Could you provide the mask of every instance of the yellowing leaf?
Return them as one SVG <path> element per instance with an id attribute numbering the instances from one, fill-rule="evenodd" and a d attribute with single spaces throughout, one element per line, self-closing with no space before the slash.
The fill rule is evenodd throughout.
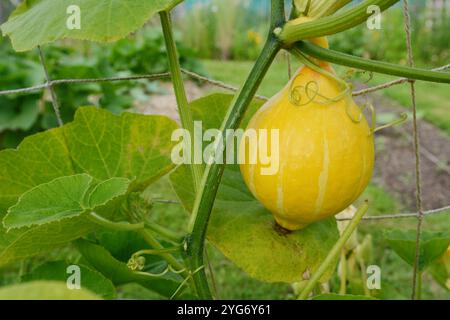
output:
<path id="1" fill-rule="evenodd" d="M 105 182 L 97 185 L 83 203 L 83 208 L 99 206 L 112 195 L 105 191 L 117 189 L 120 195 L 122 180 L 113 178 L 123 178 L 134 181 L 129 189 L 141 190 L 173 168 L 170 156 L 172 147 L 171 134 L 178 126 L 174 121 L 162 116 L 152 116 L 124 113 L 120 116 L 116 116 L 103 109 L 91 107 L 77 109 L 74 122 L 67 124 L 61 128 L 54 129 L 28 137 L 17 148 L 0 151 L 0 219 L 4 219 L 7 209 L 17 203 L 20 197 L 29 190 L 59 178 L 81 174 L 87 174 L 97 182 Z M 34 255 L 43 253 L 65 244 L 95 230 L 96 226 L 84 217 L 75 215 L 71 218 L 34 225 L 43 222 L 40 218 L 33 221 L 34 226 L 8 230 L 0 224 L 0 266 Z M 30 212 L 40 206 L 27 207 L 23 202 L 21 211 Z M 66 185 L 64 189 L 54 191 L 65 197 L 69 192 Z M 27 225 L 31 223 L 17 217 L 20 225 Z M 33 204 L 39 204 L 38 197 L 34 196 Z M 68 198 L 60 201 L 67 206 Z M 69 209 L 68 215 L 72 214 Z"/>

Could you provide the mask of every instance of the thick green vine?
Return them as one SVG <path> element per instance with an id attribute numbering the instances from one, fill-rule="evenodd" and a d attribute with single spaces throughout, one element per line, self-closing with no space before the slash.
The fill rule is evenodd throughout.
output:
<path id="1" fill-rule="evenodd" d="M 399 1 L 400 0 L 367 0 L 346 11 L 330 16 L 318 18 L 317 20 L 310 22 L 300 24 L 290 23 L 289 22 L 281 29 L 276 30 L 276 33 L 279 38 L 285 45 L 289 45 L 301 40 L 323 36 L 334 34 L 354 27 L 367 20 L 372 14 L 367 12 L 367 8 L 372 5 L 377 5 L 380 9 L 380 11 L 384 11 Z"/>
<path id="2" fill-rule="evenodd" d="M 384 10 L 395 4 L 399 0 L 368 0 L 343 13 L 328 17 L 318 19 L 312 22 L 301 24 L 285 24 L 284 0 L 271 0 L 271 26 L 268 38 L 264 47 L 245 83 L 233 100 L 221 128 L 222 136 L 225 142 L 227 138 L 226 133 L 228 129 L 236 129 L 239 125 L 263 78 L 279 50 L 283 47 L 324 60 L 367 70 L 410 78 L 439 82 L 448 82 L 448 74 L 404 67 L 382 62 L 372 61 L 335 52 L 301 41 L 294 45 L 297 41 L 336 33 L 350 28 L 359 24 L 368 18 L 367 7 L 371 5 L 378 5 L 380 10 Z M 204 254 L 207 229 L 216 196 L 224 169 L 224 164 L 213 163 L 206 166 L 201 180 L 197 185 L 197 192 L 189 225 L 190 232 L 186 240 L 186 251 L 189 262 L 190 272 L 195 284 L 195 288 L 200 299 L 212 299 L 213 297 L 210 290 L 204 266 Z M 367 208 L 365 204 L 360 210 L 357 218 L 354 222 L 355 226 Z M 171 71 L 175 71 L 176 77 L 181 83 L 181 73 L 175 64 Z M 175 86 L 177 94 L 184 93 L 182 83 Z M 169 24 L 168 16 L 161 15 L 163 24 Z M 181 109 L 187 109 L 187 100 L 185 104 L 181 95 Z M 318 272 L 312 282 L 317 281 L 320 276 L 320 272 Z M 331 258 L 327 258 L 323 265 L 329 264 Z M 346 237 L 342 237 L 339 243 L 345 243 Z M 194 181 L 199 178 L 193 170 Z M 307 295 L 306 291 L 301 294 L 302 299 Z M 329 257 L 333 257 L 336 252 L 332 251 Z M 328 5 L 324 9 L 327 13 Z M 187 123 L 186 128 L 191 127 Z"/>
<path id="3" fill-rule="evenodd" d="M 211 299 L 212 295 L 208 283 L 205 271 L 202 267 L 204 264 L 204 247 L 208 223 L 216 195 L 224 169 L 224 164 L 214 163 L 206 167 L 199 192 L 196 198 L 192 214 L 195 220 L 190 234 L 188 238 L 188 246 L 187 251 L 191 261 L 191 270 L 199 270 L 193 275 L 196 285 L 198 294 L 201 299 Z M 229 110 L 221 127 L 222 135 L 226 139 L 225 131 L 229 129 L 236 129 L 239 125 L 261 82 L 276 55 L 281 48 L 281 44 L 271 32 L 260 55 L 248 77 L 245 83 L 233 101 Z M 282 26 L 285 21 L 283 0 L 271 0 L 271 30 Z"/>
<path id="4" fill-rule="evenodd" d="M 404 77 L 410 79 L 421 80 L 442 83 L 450 83 L 450 73 L 433 71 L 405 66 L 379 61 L 375 61 L 354 56 L 323 48 L 309 42 L 299 41 L 292 50 L 295 53 L 304 53 L 318 59 L 346 66 L 379 73 L 396 76 Z"/>

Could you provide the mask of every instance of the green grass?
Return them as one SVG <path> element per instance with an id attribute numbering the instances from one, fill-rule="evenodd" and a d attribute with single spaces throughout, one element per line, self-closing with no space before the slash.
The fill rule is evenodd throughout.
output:
<path id="1" fill-rule="evenodd" d="M 206 70 L 209 74 L 213 78 L 238 87 L 243 84 L 252 67 L 253 63 L 246 61 L 226 61 L 204 60 L 203 63 Z M 284 55 L 279 55 L 269 70 L 258 91 L 258 94 L 270 97 L 276 93 L 282 88 L 284 87 L 288 80 L 288 66 L 287 61 Z M 295 66 L 293 63 L 292 70 L 295 71 Z"/>
<path id="2" fill-rule="evenodd" d="M 450 135 L 450 92 L 448 84 L 439 84 L 420 81 L 416 83 L 417 95 L 417 105 L 419 115 L 443 130 Z M 243 84 L 253 64 L 252 62 L 242 61 L 225 61 L 205 60 L 203 62 L 206 70 L 212 78 L 237 86 L 239 86 Z M 288 77 L 288 69 L 286 59 L 284 55 L 279 55 L 266 76 L 260 87 L 258 93 L 270 97 L 280 90 L 286 84 Z M 410 89 L 409 84 L 401 84 L 382 91 L 384 95 L 396 101 L 406 107 L 411 107 Z M 376 74 L 368 85 L 377 85 L 395 79 L 389 76 Z M 297 66 L 297 62 L 293 59 L 292 69 L 294 70 Z M 336 70 L 342 70 L 340 67 Z"/>

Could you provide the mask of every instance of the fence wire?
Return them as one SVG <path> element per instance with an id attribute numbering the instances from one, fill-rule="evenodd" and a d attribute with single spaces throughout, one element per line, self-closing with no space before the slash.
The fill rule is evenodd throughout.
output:
<path id="1" fill-rule="evenodd" d="M 58 124 L 60 127 L 64 124 L 61 116 L 59 103 L 57 98 L 56 93 L 51 82 L 51 81 L 46 63 L 45 64 L 45 59 L 44 54 L 40 46 L 38 46 L 38 50 L 41 63 L 42 64 L 46 80 L 48 85 L 47 86 L 51 94 L 51 98 L 52 104 L 57 120 Z"/>
<path id="2" fill-rule="evenodd" d="M 417 217 L 416 243 L 414 264 L 413 268 L 412 291 L 411 299 L 416 300 L 417 283 L 422 280 L 417 278 L 423 276 L 418 271 L 420 256 L 420 247 L 422 228 L 424 215 L 422 194 L 421 167 L 421 161 L 420 140 L 418 127 L 417 114 L 416 94 L 415 81 L 409 80 L 410 88 L 411 100 L 413 111 L 413 137 L 414 141 L 416 188 L 416 201 L 418 214 Z M 408 63 L 410 67 L 414 67 L 414 59 L 412 50 L 411 35 L 411 23 L 408 0 L 403 0 L 404 26 L 406 36 L 406 40 Z"/>
<path id="3" fill-rule="evenodd" d="M 390 215 L 367 216 L 362 219 L 365 221 L 386 220 L 412 218 L 417 218 L 417 230 L 415 260 L 413 268 L 412 291 L 412 299 L 416 298 L 417 277 L 422 275 L 418 272 L 418 267 L 420 256 L 420 244 L 423 220 L 425 216 L 450 213 L 450 205 L 445 206 L 431 210 L 424 211 L 423 206 L 421 172 L 421 154 L 423 153 L 437 165 L 440 163 L 439 159 L 429 151 L 421 152 L 420 140 L 418 128 L 416 97 L 415 81 L 407 78 L 401 78 L 385 83 L 353 92 L 352 96 L 359 96 L 385 89 L 398 85 L 406 83 L 410 83 L 411 93 L 410 91 L 413 110 L 413 140 L 415 154 L 416 194 L 417 212 L 388 214 Z M 54 87 L 59 85 L 68 84 L 76 84 L 106 82 L 133 81 L 140 80 L 156 80 L 167 79 L 171 77 L 170 72 L 134 76 L 118 77 L 67 79 L 52 80 L 49 74 L 42 48 L 38 47 L 39 58 L 43 68 L 46 80 L 46 83 L 29 87 L 7 90 L 0 90 L 0 95 L 6 95 L 29 94 L 47 89 L 49 90 L 54 111 L 58 121 L 58 125 L 62 127 L 63 123 L 60 113 L 60 107 Z M 403 0 L 404 26 L 406 39 L 408 62 L 410 66 L 414 66 L 411 39 L 411 26 L 408 0 Z M 238 88 L 223 82 L 206 77 L 185 69 L 181 69 L 182 73 L 193 79 L 199 80 L 217 87 L 234 92 L 238 91 Z M 180 204 L 175 200 L 170 200 L 160 199 L 155 202 L 169 204 Z M 431 70 L 435 71 L 444 71 L 450 68 L 450 64 L 448 64 Z M 291 66 L 290 57 L 287 55 L 288 70 L 289 78 L 291 75 Z M 257 94 L 254 98 L 264 101 L 270 100 L 268 98 Z M 336 218 L 339 221 L 351 220 L 351 218 Z"/>
<path id="4" fill-rule="evenodd" d="M 21 88 L 5 90 L 0 90 L 0 95 L 7 95 L 30 94 L 55 87 L 59 85 L 110 82 L 149 80 L 153 81 L 158 80 L 169 79 L 171 76 L 169 72 L 141 75 L 114 77 L 90 78 L 58 79 L 52 81 L 48 73 L 46 64 L 41 47 L 39 49 L 40 60 L 43 66 L 46 76 L 47 82 L 39 85 Z M 238 88 L 229 84 L 207 77 L 186 69 L 181 69 L 182 73 L 191 78 L 233 92 L 238 91 Z M 396 80 L 388 82 L 384 84 L 353 92 L 353 96 L 357 96 L 385 89 L 394 86 L 411 81 L 405 78 L 400 78 Z M 363 220 L 380 220 L 417 217 L 418 213 L 403 213 L 387 215 L 364 217 Z M 431 161 L 438 167 L 449 174 L 449 168 L 434 154 L 428 150 L 422 148 L 421 153 Z M 450 211 L 450 205 L 423 212 L 427 215 L 437 213 L 447 213 L 444 211 Z M 55 112 L 60 108 L 57 101 L 56 93 L 51 95 L 52 102 Z M 431 70 L 436 71 L 443 71 L 450 68 L 450 64 Z M 269 98 L 261 95 L 256 95 L 255 98 L 264 101 L 270 100 Z M 177 201 L 171 200 L 162 200 L 159 202 L 172 203 L 177 203 Z M 290 62 L 288 65 L 288 73 L 292 74 Z M 337 219 L 340 220 L 348 220 L 346 219 Z"/>
<path id="5" fill-rule="evenodd" d="M 44 90 L 52 86 L 55 86 L 67 84 L 80 84 L 89 83 L 112 82 L 144 80 L 158 80 L 170 78 L 170 73 L 166 72 L 167 73 L 161 73 L 141 75 L 117 77 L 91 78 L 59 79 L 55 80 L 51 80 L 43 84 L 28 87 L 4 90 L 0 90 L 0 95 L 29 94 Z M 182 73 L 193 79 L 199 80 L 212 85 L 229 91 L 236 92 L 240 89 L 232 85 L 207 77 L 186 69 L 181 69 Z M 356 91 L 353 91 L 352 96 L 358 96 L 363 95 L 385 89 L 411 81 L 410 79 L 404 78 L 399 78 L 382 84 Z M 450 68 L 450 64 L 435 68 L 430 70 L 434 71 L 444 71 Z M 269 101 L 268 97 L 261 95 L 255 95 L 256 100 Z"/>

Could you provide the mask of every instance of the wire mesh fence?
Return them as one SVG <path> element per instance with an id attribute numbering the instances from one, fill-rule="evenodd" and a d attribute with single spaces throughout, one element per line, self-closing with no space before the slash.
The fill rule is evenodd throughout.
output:
<path id="1" fill-rule="evenodd" d="M 421 149 L 418 125 L 415 80 L 404 78 L 400 78 L 382 84 L 355 91 L 351 95 L 358 96 L 364 95 L 389 88 L 398 85 L 406 83 L 410 84 L 410 90 L 413 118 L 413 132 L 412 139 L 414 147 L 415 163 L 416 205 L 417 209 L 416 212 L 401 213 L 363 217 L 363 221 L 374 221 L 396 219 L 417 218 L 417 227 L 416 250 L 413 275 L 412 294 L 412 299 L 416 298 L 416 284 L 418 273 L 418 266 L 420 255 L 420 244 L 423 221 L 424 216 L 450 213 L 450 204 L 442 207 L 426 211 L 423 209 L 422 190 L 421 159 L 422 154 L 439 162 L 437 157 L 428 151 L 422 152 Z M 120 77 L 90 78 L 66 79 L 58 79 L 52 80 L 47 67 L 43 50 L 38 46 L 39 57 L 43 68 L 46 80 L 46 83 L 34 86 L 7 90 L 0 90 L 0 96 L 5 95 L 30 94 L 48 89 L 49 91 L 54 111 L 58 121 L 58 125 L 62 127 L 63 123 L 60 114 L 60 105 L 53 87 L 66 84 L 72 85 L 88 83 L 129 81 L 146 80 L 159 80 L 171 78 L 170 72 Z M 406 38 L 408 65 L 414 67 L 414 60 L 412 52 L 411 33 L 411 26 L 408 0 L 403 0 L 404 24 Z M 182 69 L 182 73 L 189 77 L 232 92 L 238 91 L 238 88 L 229 84 L 213 79 L 209 78 L 188 70 Z M 450 64 L 436 68 L 431 71 L 444 71 L 450 68 Z M 158 202 L 170 204 L 179 202 L 172 200 L 162 199 L 156 201 Z M 256 95 L 255 98 L 263 101 L 267 101 L 268 97 Z M 290 60 L 288 60 L 288 74 L 291 75 L 291 69 Z M 338 221 L 352 220 L 350 218 L 337 218 Z"/>
<path id="2" fill-rule="evenodd" d="M 153 81 L 158 80 L 169 79 L 171 76 L 169 72 L 151 74 L 117 77 L 91 78 L 58 79 L 52 80 L 46 71 L 47 82 L 39 85 L 27 87 L 8 90 L 0 90 L 0 95 L 30 94 L 52 88 L 56 86 L 63 85 L 110 82 L 148 80 Z M 207 77 L 203 76 L 190 70 L 182 69 L 182 73 L 192 79 L 198 80 L 228 91 L 234 92 L 238 91 L 238 87 Z M 398 85 L 403 84 L 411 80 L 404 78 L 400 78 L 395 80 L 387 82 L 383 84 L 356 91 L 353 91 L 353 96 L 359 96 L 378 91 Z M 417 217 L 417 212 L 413 213 L 402 213 L 376 216 L 363 218 L 363 220 L 379 220 Z M 430 210 L 424 212 L 425 215 L 439 214 L 446 213 L 445 211 L 450 211 L 450 205 Z M 422 152 L 436 163 L 441 164 L 437 156 L 427 150 Z M 55 112 L 61 107 L 58 104 L 56 94 L 51 94 L 51 98 Z M 43 50 L 39 47 L 39 55 L 42 56 L 41 60 L 44 70 L 47 70 Z M 431 70 L 435 71 L 442 71 L 450 69 L 450 64 L 449 64 Z M 255 98 L 266 102 L 270 98 L 260 95 L 256 95 Z M 349 220 L 344 218 L 338 220 Z"/>

